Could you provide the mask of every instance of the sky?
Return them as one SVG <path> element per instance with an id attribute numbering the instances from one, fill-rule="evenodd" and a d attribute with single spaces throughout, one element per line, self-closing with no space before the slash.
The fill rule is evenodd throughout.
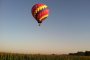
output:
<path id="1" fill-rule="evenodd" d="M 90 16 L 90 0 L 0 0 L 0 52 L 9 52 L 22 53 L 39 54 L 37 53 L 44 54 L 65 54 L 73 52 L 82 51 L 90 50 Z M 39 27 L 37 22 L 33 17 L 31 13 L 31 9 L 34 4 L 36 4 L 37 3 L 42 3 L 46 4 L 49 8 L 50 10 L 50 14 L 48 18 L 42 23 L 40 27 Z"/>

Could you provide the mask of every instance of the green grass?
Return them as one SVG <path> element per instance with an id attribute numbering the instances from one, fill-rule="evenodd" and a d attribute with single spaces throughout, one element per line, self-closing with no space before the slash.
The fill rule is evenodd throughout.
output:
<path id="1" fill-rule="evenodd" d="M 65 55 L 67 56 L 63 55 L 64 56 L 60 55 L 40 55 L 36 54 L 38 55 L 33 54 L 35 55 L 27 54 L 18 54 L 4 53 L 0 53 L 0 60 L 90 60 L 90 56 L 71 56 Z"/>

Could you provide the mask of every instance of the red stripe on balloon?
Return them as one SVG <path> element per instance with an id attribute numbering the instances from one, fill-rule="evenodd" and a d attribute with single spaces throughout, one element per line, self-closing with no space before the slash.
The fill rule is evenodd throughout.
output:
<path id="1" fill-rule="evenodd" d="M 37 20 L 38 20 L 44 16 L 47 15 L 49 15 L 49 9 L 45 9 L 44 11 L 40 12 L 37 16 Z"/>

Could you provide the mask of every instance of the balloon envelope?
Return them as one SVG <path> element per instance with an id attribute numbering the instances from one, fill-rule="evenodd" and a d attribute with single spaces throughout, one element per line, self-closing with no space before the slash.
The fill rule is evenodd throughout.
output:
<path id="1" fill-rule="evenodd" d="M 37 21 L 38 23 L 42 23 L 49 15 L 49 10 L 47 5 L 40 3 L 38 4 L 36 4 L 33 6 L 31 11 L 33 16 Z"/>

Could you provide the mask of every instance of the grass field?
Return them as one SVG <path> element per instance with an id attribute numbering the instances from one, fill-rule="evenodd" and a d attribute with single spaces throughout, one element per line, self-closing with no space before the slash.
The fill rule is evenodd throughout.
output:
<path id="1" fill-rule="evenodd" d="M 0 60 L 90 60 L 90 56 L 75 56 L 61 55 L 43 55 L 35 54 L 37 55 L 33 54 L 35 55 L 29 54 L 18 54 L 4 53 L 0 53 Z"/>

